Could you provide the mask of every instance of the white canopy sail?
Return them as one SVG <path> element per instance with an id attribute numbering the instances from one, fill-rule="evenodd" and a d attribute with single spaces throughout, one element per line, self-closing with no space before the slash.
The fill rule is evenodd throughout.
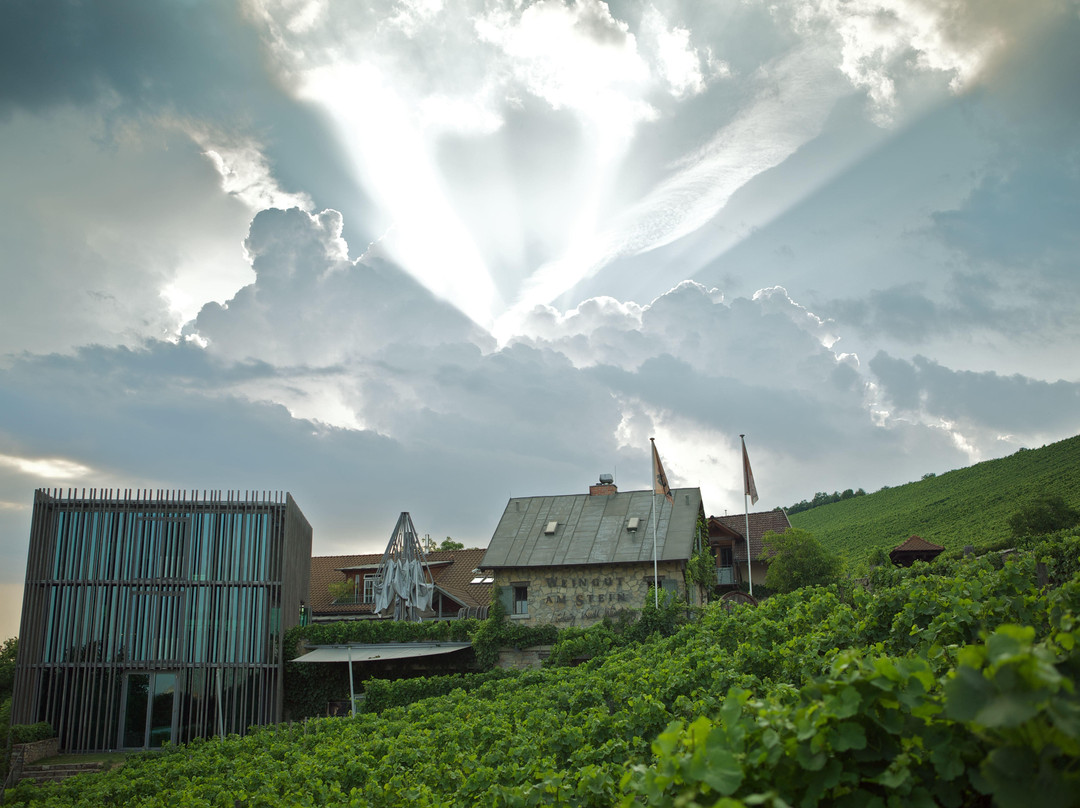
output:
<path id="1" fill-rule="evenodd" d="M 425 553 L 419 541 L 409 513 L 402 512 L 379 565 L 374 584 L 375 610 L 377 614 L 392 609 L 393 619 L 406 620 L 419 620 L 422 612 L 430 610 L 434 592 L 434 586 Z"/>

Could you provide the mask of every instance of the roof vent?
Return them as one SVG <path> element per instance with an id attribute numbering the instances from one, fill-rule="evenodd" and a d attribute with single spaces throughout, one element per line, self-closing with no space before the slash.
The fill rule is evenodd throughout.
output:
<path id="1" fill-rule="evenodd" d="M 599 483 L 603 485 L 609 485 L 614 483 L 614 479 L 612 474 L 600 474 L 599 479 Z"/>
<path id="2" fill-rule="evenodd" d="M 638 527 L 640 522 L 639 517 L 629 517 L 627 524 L 627 530 L 631 532 L 636 531 Z"/>
<path id="3" fill-rule="evenodd" d="M 544 535 L 553 535 L 556 531 L 558 523 L 557 521 L 549 521 L 546 525 L 544 531 Z"/>

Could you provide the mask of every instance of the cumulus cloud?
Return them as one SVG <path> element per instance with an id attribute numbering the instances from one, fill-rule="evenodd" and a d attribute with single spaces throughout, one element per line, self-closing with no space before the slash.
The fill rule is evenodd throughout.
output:
<path id="1" fill-rule="evenodd" d="M 557 0 L 543 0 L 526 7 L 520 12 L 498 10 L 477 20 L 477 32 L 481 41 L 491 43 L 505 54 L 516 79 L 526 91 L 545 100 L 553 109 L 570 108 L 609 133 L 609 137 L 655 115 L 655 111 L 642 99 L 643 87 L 650 79 L 649 67 L 637 52 L 636 40 L 625 23 L 614 18 L 606 3 L 595 0 L 569 5 Z"/>
<path id="2" fill-rule="evenodd" d="M 822 24 L 841 40 L 840 68 L 854 86 L 866 91 L 878 123 L 889 123 L 899 100 L 900 85 L 911 82 L 919 73 L 936 72 L 946 77 L 954 91 L 966 90 L 1035 31 L 1061 15 L 1063 5 L 1055 0 L 1042 0 L 1021 6 L 1014 3 L 971 0 L 943 3 L 914 0 L 811 0 L 794 4 L 796 18 L 808 33 Z"/>
<path id="3" fill-rule="evenodd" d="M 221 178 L 221 187 L 224 192 L 239 199 L 254 212 L 269 208 L 283 208 L 298 207 L 306 210 L 312 208 L 312 201 L 307 193 L 290 193 L 282 190 L 272 175 L 260 145 L 244 137 L 238 142 L 219 142 L 219 136 L 204 132 L 194 132 L 193 137 L 205 149 L 204 154 L 210 161 Z"/>
<path id="4" fill-rule="evenodd" d="M 264 210 L 253 219 L 245 245 L 256 281 L 242 288 L 228 302 L 207 304 L 186 331 L 206 341 L 210 353 L 232 361 L 257 360 L 275 365 L 325 368 L 363 358 L 377 358 L 385 345 L 429 345 L 466 340 L 489 345 L 484 333 L 453 307 L 441 300 L 397 268 L 375 259 L 371 265 L 348 260 L 348 246 L 342 238 L 342 216 L 331 209 L 314 215 L 296 208 L 285 211 Z"/>
<path id="5" fill-rule="evenodd" d="M 224 299 L 251 276 L 239 245 L 251 211 L 222 193 L 215 172 L 186 134 L 166 119 L 147 119 L 109 126 L 94 111 L 72 108 L 35 116 L 19 113 L 3 126 L 4 151 L 0 154 L 0 170 L 6 178 L 0 200 L 0 238 L 5 244 L 8 306 L 0 320 L 0 345 L 4 352 L 66 350 L 83 343 L 136 345 L 141 339 L 168 337 L 208 299 Z M 171 286 L 172 298 L 162 295 Z"/>

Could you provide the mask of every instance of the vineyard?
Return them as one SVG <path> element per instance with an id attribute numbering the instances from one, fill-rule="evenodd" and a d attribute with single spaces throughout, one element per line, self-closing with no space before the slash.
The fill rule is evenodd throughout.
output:
<path id="1" fill-rule="evenodd" d="M 967 545 L 985 549 L 1005 547 L 1012 543 L 1007 519 L 1026 501 L 1038 495 L 1059 495 L 1072 507 L 1080 507 L 1080 435 L 1034 450 L 1021 450 L 1010 456 L 827 505 L 790 515 L 792 526 L 811 532 L 819 541 L 838 552 L 852 569 L 878 548 L 889 550 L 916 534 L 957 554 Z"/>
<path id="2" fill-rule="evenodd" d="M 417 806 L 642 805 L 689 806 L 942 805 L 1058 806 L 1075 805 L 1080 797 L 1080 644 L 1080 531 L 1047 538 L 1003 561 L 997 554 L 903 570 L 878 568 L 866 585 L 812 588 L 770 598 L 757 608 L 712 606 L 693 616 L 679 611 L 679 625 L 658 621 L 666 629 L 643 640 L 607 624 L 559 636 L 575 652 L 553 654 L 553 661 L 577 659 L 584 647 L 597 653 L 586 663 L 449 683 L 382 683 L 377 689 L 384 709 L 350 718 L 320 718 L 138 755 L 117 770 L 51 785 L 21 784 L 6 794 L 6 804 L 33 806 Z M 1039 588 L 1037 562 L 1044 561 L 1051 585 Z"/>

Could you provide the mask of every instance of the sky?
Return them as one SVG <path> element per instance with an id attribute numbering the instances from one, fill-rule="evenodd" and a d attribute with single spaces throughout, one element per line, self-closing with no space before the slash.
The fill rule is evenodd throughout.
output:
<path id="1" fill-rule="evenodd" d="M 763 508 L 791 505 L 817 492 L 896 485 L 1080 433 L 1080 4 L 1075 0 L 657 0 L 653 2 L 441 0 L 8 0 L 0 5 L 0 636 L 15 635 L 35 488 L 290 490 L 313 526 L 315 555 L 381 551 L 403 510 L 423 533 L 485 547 L 510 496 L 582 493 L 605 472 L 625 491 L 649 487 L 652 436 L 673 486 L 699 486 L 711 515 L 744 510 L 739 434 L 744 434 Z"/>

